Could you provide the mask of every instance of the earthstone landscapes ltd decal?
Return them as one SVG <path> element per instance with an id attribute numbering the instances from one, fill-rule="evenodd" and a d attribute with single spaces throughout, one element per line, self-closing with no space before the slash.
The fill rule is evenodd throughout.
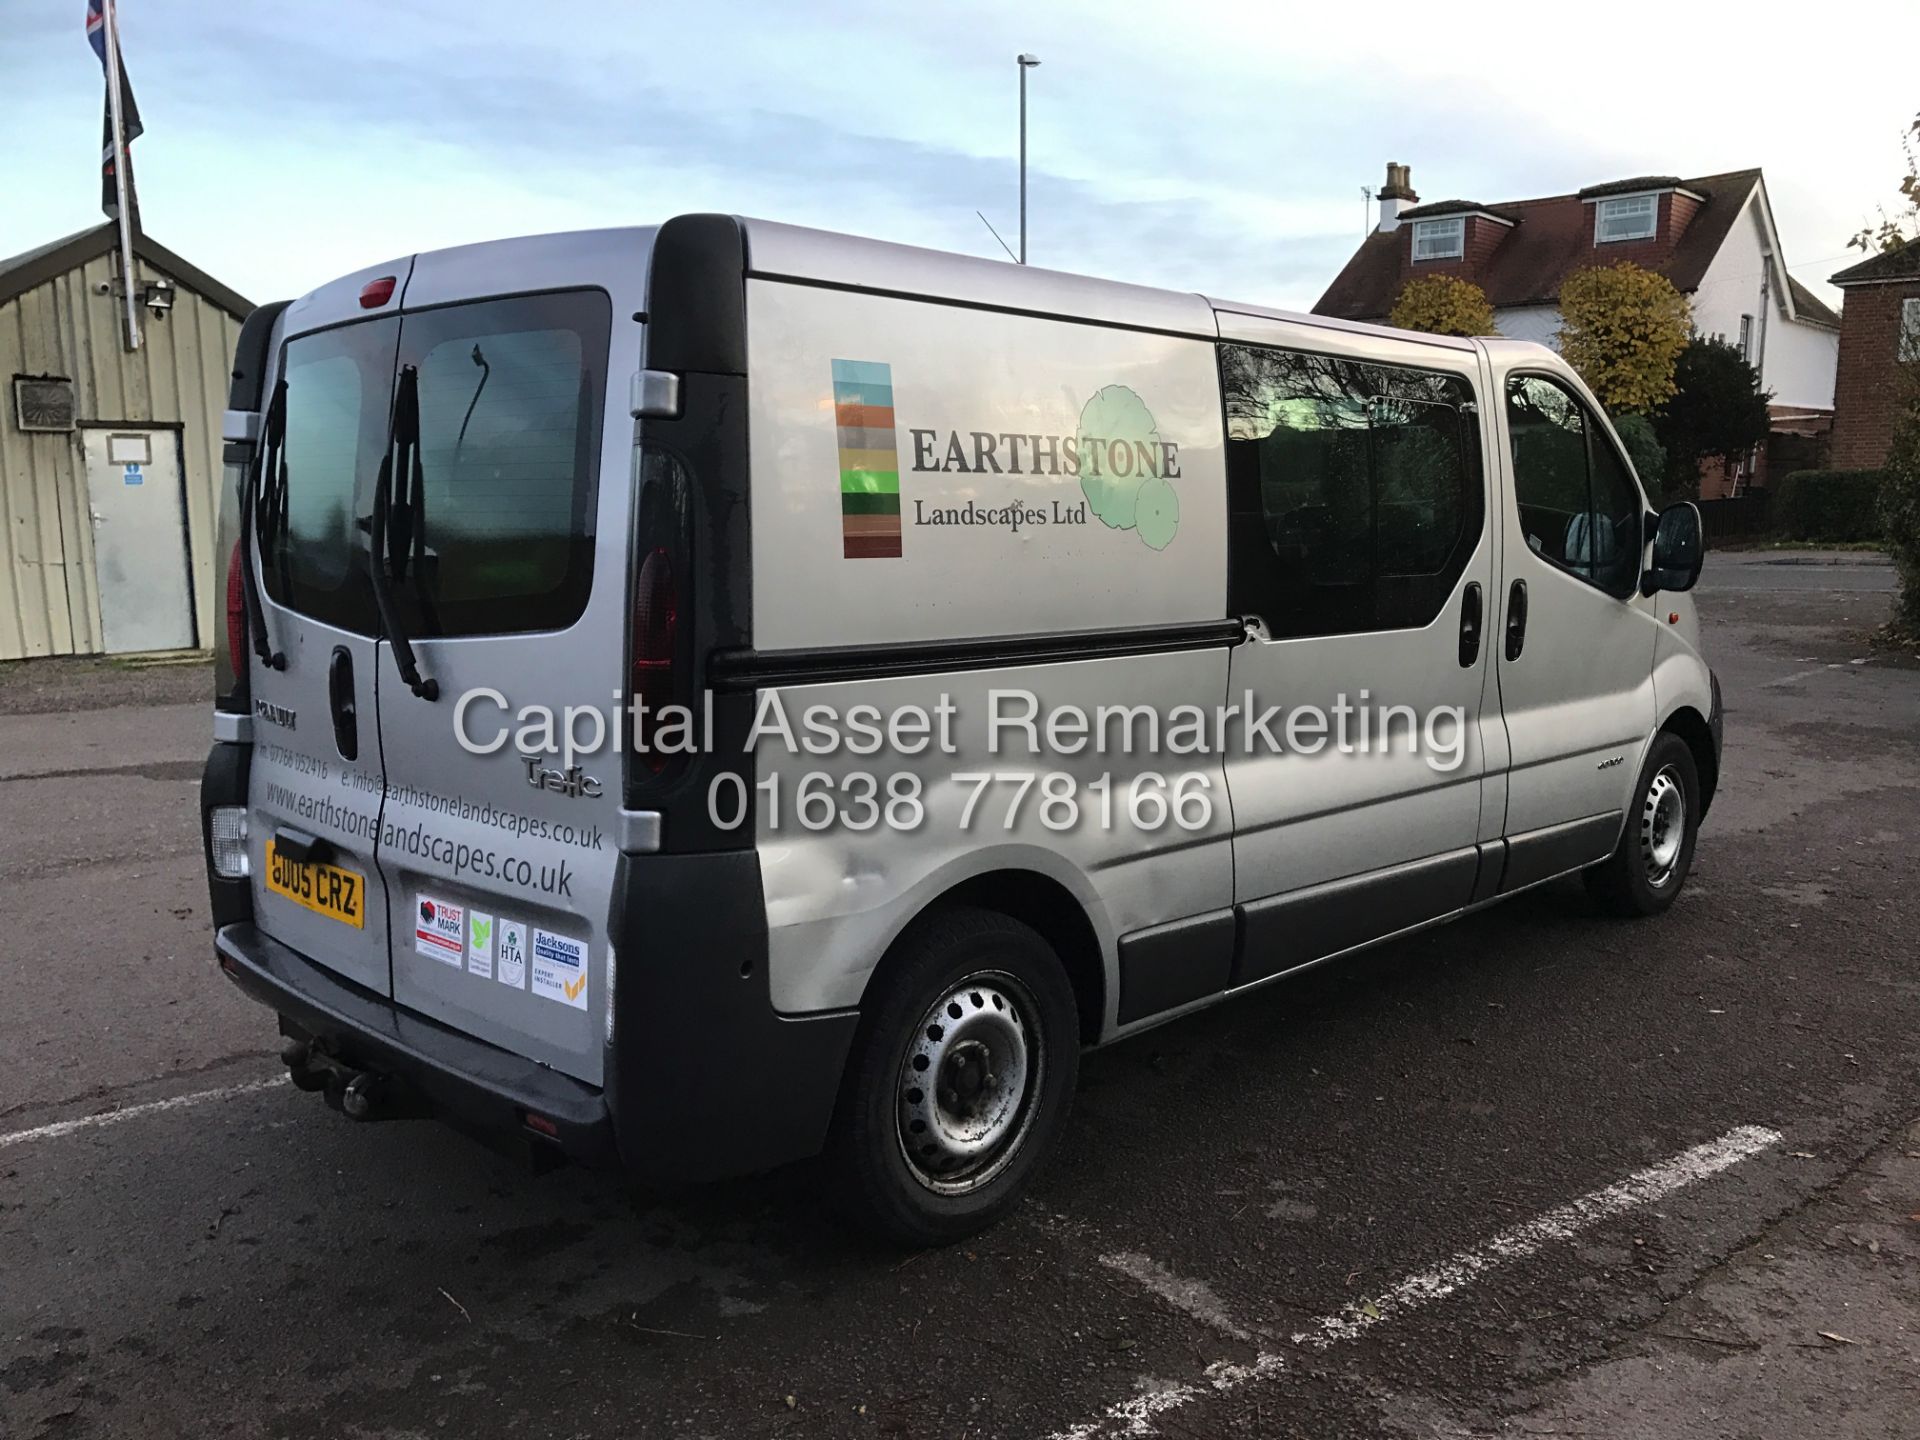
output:
<path id="1" fill-rule="evenodd" d="M 1085 402 L 1074 435 L 908 428 L 912 473 L 1077 477 L 1082 499 L 1029 502 L 941 504 L 937 497 L 901 494 L 900 444 L 890 363 L 834 359 L 831 364 L 840 472 L 844 558 L 901 558 L 903 517 L 909 515 L 916 526 L 990 526 L 1016 534 L 1024 527 L 1099 523 L 1113 530 L 1132 531 L 1153 551 L 1164 550 L 1178 534 L 1180 499 L 1172 482 L 1180 477 L 1178 445 L 1162 440 L 1151 412 L 1136 391 L 1119 384 L 1104 386 Z"/>

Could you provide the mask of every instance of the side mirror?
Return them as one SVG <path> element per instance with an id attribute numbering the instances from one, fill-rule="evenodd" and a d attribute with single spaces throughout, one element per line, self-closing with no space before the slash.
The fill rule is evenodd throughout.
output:
<path id="1" fill-rule="evenodd" d="M 1704 547 L 1701 514 L 1694 503 L 1682 501 L 1659 512 L 1653 534 L 1651 566 L 1642 577 L 1641 592 L 1648 597 L 1660 591 L 1684 592 L 1691 589 L 1698 580 L 1702 568 Z"/>

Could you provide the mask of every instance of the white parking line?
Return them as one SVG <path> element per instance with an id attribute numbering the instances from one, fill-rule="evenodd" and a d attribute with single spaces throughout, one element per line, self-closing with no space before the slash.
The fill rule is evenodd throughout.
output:
<path id="1" fill-rule="evenodd" d="M 1101 1256 L 1100 1263 L 1128 1276 L 1188 1315 L 1240 1341 L 1253 1344 L 1254 1335 L 1231 1318 L 1222 1304 L 1205 1283 L 1176 1275 L 1151 1258 L 1137 1253 L 1120 1252 Z"/>
<path id="2" fill-rule="evenodd" d="M 1499 1234 L 1427 1271 L 1405 1278 L 1376 1300 L 1322 1318 L 1292 1338 L 1296 1344 L 1316 1351 L 1359 1338 L 1372 1328 L 1426 1304 L 1457 1293 L 1488 1272 L 1709 1178 L 1778 1144 L 1783 1136 L 1763 1126 L 1741 1126 L 1710 1142 L 1697 1146 Z M 1098 1418 L 1055 1434 L 1050 1440 L 1090 1440 L 1105 1435 L 1139 1437 L 1155 1435 L 1155 1418 L 1210 1395 L 1227 1393 L 1285 1369 L 1284 1357 L 1262 1351 L 1251 1364 L 1214 1363 L 1203 1371 L 1204 1382 L 1157 1385 L 1109 1407 Z M 1135 1278 L 1178 1307 L 1220 1329 L 1222 1321 L 1245 1334 L 1225 1313 L 1203 1283 L 1180 1280 L 1143 1256 L 1105 1256 L 1102 1262 Z M 1197 1293 L 1216 1318 L 1200 1313 L 1192 1301 Z"/>
<path id="3" fill-rule="evenodd" d="M 280 1086 L 287 1082 L 284 1076 L 196 1092 L 0 1135 L 0 1149 L 39 1140 L 53 1139 L 81 1131 L 111 1126 L 139 1117 L 192 1107 L 212 1101 L 236 1097 Z"/>

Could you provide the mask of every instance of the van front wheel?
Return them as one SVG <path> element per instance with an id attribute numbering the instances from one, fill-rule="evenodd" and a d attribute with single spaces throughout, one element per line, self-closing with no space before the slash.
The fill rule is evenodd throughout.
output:
<path id="1" fill-rule="evenodd" d="M 833 1152 L 843 1189 L 857 1217 L 901 1244 L 948 1244 L 990 1226 L 1014 1208 L 1031 1174 L 1051 1149 L 1067 1115 L 1076 1078 L 1079 1040 L 1075 999 L 1059 960 L 1036 931 L 1009 916 L 971 907 L 956 907 L 931 914 L 903 939 L 863 1014 L 837 1120 Z"/>
<path id="2" fill-rule="evenodd" d="M 1619 846 L 1610 858 L 1585 873 L 1590 892 L 1614 913 L 1630 916 L 1652 916 L 1671 906 L 1691 869 L 1701 810 L 1697 765 L 1689 746 L 1675 734 L 1664 732 L 1655 738 L 1641 772 Z"/>

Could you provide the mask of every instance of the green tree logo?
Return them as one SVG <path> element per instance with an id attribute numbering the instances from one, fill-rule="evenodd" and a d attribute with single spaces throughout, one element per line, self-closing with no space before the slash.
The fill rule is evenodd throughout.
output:
<path id="1" fill-rule="evenodd" d="M 1163 452 L 1155 420 L 1137 393 L 1123 385 L 1109 385 L 1094 393 L 1083 409 L 1077 427 L 1081 486 L 1092 513 L 1111 529 L 1134 530 L 1151 549 L 1162 550 L 1175 538 L 1179 524 L 1179 496 L 1167 479 L 1152 472 L 1161 467 Z"/>

